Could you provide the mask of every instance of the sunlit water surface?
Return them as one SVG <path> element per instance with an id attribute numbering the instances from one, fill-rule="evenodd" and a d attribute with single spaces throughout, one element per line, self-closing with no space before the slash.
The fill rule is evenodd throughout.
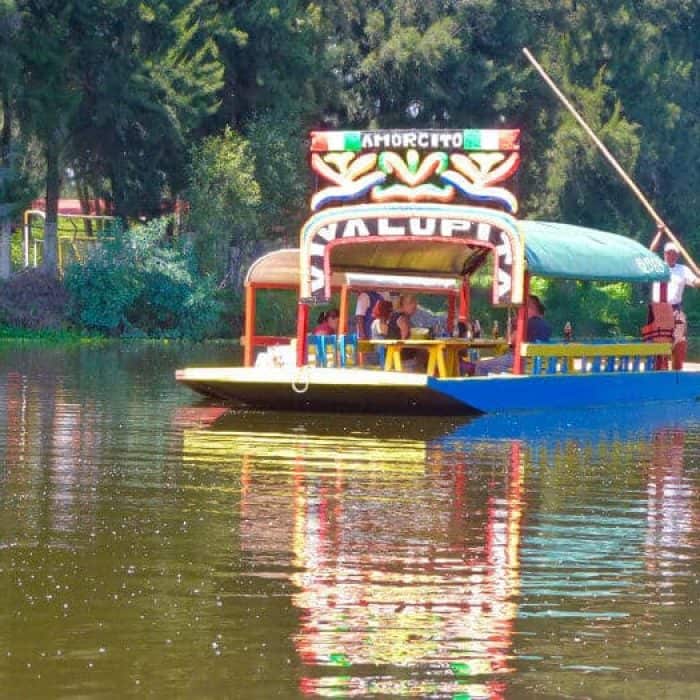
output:
<path id="1" fill-rule="evenodd" d="M 4 697 L 280 697 L 583 698 L 700 698 L 700 407 L 696 404 L 662 408 L 638 406 L 615 412 L 595 411 L 509 419 L 486 417 L 467 423 L 436 419 L 231 412 L 201 400 L 173 383 L 173 368 L 189 363 L 231 363 L 230 351 L 221 346 L 126 345 L 75 349 L 0 348 L 0 694 Z"/>

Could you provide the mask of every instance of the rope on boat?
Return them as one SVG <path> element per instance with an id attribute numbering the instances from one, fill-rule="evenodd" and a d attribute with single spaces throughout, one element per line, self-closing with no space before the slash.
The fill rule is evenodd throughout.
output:
<path id="1" fill-rule="evenodd" d="M 306 365 L 299 368 L 297 375 L 292 380 L 291 387 L 294 392 L 298 394 L 303 394 L 307 392 L 309 388 L 309 366 Z M 301 381 L 303 384 L 299 385 Z"/>

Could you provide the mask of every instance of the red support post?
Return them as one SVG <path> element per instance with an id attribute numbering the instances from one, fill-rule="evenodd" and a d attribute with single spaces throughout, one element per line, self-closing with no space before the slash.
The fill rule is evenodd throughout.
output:
<path id="1" fill-rule="evenodd" d="M 468 321 L 470 316 L 470 291 L 468 278 L 464 278 L 460 287 L 459 310 L 458 320 L 464 322 Z"/>
<path id="2" fill-rule="evenodd" d="M 245 288 L 245 311 L 244 334 L 244 367 L 253 367 L 254 358 L 254 341 L 256 318 L 255 298 L 256 294 L 255 289 L 252 284 L 248 284 Z"/>
<path id="3" fill-rule="evenodd" d="M 297 322 L 297 366 L 301 367 L 306 364 L 307 350 L 308 316 L 309 318 L 309 305 L 300 301 L 298 305 Z"/>
<path id="4" fill-rule="evenodd" d="M 456 301 L 456 297 L 455 293 L 451 292 L 448 296 L 447 316 L 446 323 L 446 329 L 449 335 L 452 336 L 454 332 L 455 321 Z"/>
<path id="5" fill-rule="evenodd" d="M 527 340 L 528 300 L 530 290 L 530 277 L 527 271 L 524 275 L 523 286 L 523 304 L 518 310 L 515 341 L 513 349 L 514 356 L 513 367 L 513 374 L 518 375 L 523 374 L 523 363 L 521 355 L 521 350 L 522 344 Z"/>
<path id="6" fill-rule="evenodd" d="M 348 333 L 348 323 L 349 301 L 349 293 L 348 286 L 345 284 L 341 287 L 340 296 L 339 322 L 338 329 L 338 334 L 343 335 Z"/>

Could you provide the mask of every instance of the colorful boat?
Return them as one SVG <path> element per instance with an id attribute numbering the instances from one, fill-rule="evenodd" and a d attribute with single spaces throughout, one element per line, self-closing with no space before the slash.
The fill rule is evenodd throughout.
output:
<path id="1" fill-rule="evenodd" d="M 556 409 L 662 401 L 696 401 L 700 396 L 700 365 L 687 365 L 684 372 L 669 370 L 670 342 L 525 342 L 526 303 L 531 277 L 666 284 L 670 273 L 663 260 L 633 239 L 580 226 L 517 219 L 518 201 L 508 186 L 520 163 L 518 130 L 396 130 L 357 132 L 314 132 L 311 136 L 311 166 L 319 184 L 311 200 L 311 215 L 302 228 L 299 249 L 277 251 L 253 263 L 246 280 L 246 314 L 244 367 L 179 369 L 176 380 L 203 394 L 257 408 L 460 415 L 464 414 Z M 356 338 L 349 319 L 350 294 L 366 289 L 423 292 L 447 296 L 446 337 L 378 343 L 371 347 Z M 492 306 L 511 309 L 517 314 L 517 329 L 512 340 L 512 372 L 478 377 L 459 376 L 459 354 L 504 349 L 506 343 L 453 337 L 456 322 L 469 320 L 471 279 L 481 268 L 490 270 Z M 256 292 L 262 288 L 295 289 L 299 295 L 295 338 L 256 335 Z M 339 294 L 340 316 L 338 336 L 320 338 L 309 335 L 310 309 L 329 302 L 333 293 Z M 429 358 L 424 372 L 406 371 L 400 357 L 413 346 L 421 348 Z M 387 359 L 378 367 L 363 366 L 362 359 L 372 349 Z M 258 348 L 275 354 L 276 362 L 255 367 Z"/>

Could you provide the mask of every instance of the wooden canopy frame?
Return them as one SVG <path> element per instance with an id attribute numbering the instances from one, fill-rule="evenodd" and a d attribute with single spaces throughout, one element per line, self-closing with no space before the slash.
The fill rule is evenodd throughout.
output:
<path id="1" fill-rule="evenodd" d="M 278 336 L 258 335 L 256 331 L 256 313 L 257 291 L 262 290 L 278 290 L 299 291 L 301 250 L 296 247 L 269 252 L 254 261 L 248 271 L 244 282 L 245 300 L 244 334 L 242 340 L 244 348 L 244 366 L 253 366 L 255 348 L 289 343 L 289 336 Z M 452 277 L 423 277 L 388 274 L 348 273 L 334 272 L 331 278 L 331 292 L 340 292 L 339 333 L 348 333 L 350 318 L 349 303 L 350 293 L 381 289 L 394 289 L 403 292 L 447 295 L 448 301 L 447 326 L 452 331 L 457 311 L 458 301 L 469 297 L 462 284 Z M 459 305 L 460 319 L 465 314 L 462 301 Z"/>

